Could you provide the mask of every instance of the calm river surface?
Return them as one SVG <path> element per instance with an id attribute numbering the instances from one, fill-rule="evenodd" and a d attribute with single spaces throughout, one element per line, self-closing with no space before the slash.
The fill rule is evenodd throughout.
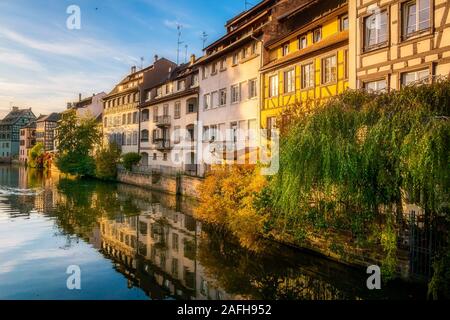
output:
<path id="1" fill-rule="evenodd" d="M 401 282 L 393 283 L 375 292 L 367 290 L 365 270 L 353 269 L 325 259 L 285 247 L 267 246 L 258 254 L 247 252 L 193 219 L 194 202 L 125 185 L 86 180 L 76 181 L 66 179 L 55 173 L 44 174 L 34 170 L 11 166 L 0 166 L 0 299 L 308 299 L 424 299 L 426 293 L 423 287 L 412 286 Z M 70 265 L 80 266 L 81 274 L 81 290 L 68 290 L 66 283 L 69 276 L 66 272 Z"/>

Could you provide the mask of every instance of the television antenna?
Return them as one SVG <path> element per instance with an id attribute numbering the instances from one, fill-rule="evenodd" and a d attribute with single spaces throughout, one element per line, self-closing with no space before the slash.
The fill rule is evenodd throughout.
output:
<path id="1" fill-rule="evenodd" d="M 203 31 L 201 36 L 202 44 L 202 49 L 204 49 L 205 48 L 206 42 L 208 38 L 208 34 L 204 31 Z"/>
<path id="2" fill-rule="evenodd" d="M 188 48 L 188 46 L 189 45 L 185 44 L 185 63 L 187 63 Z"/>
<path id="3" fill-rule="evenodd" d="M 179 63 L 180 49 L 180 45 L 184 43 L 181 39 L 182 31 L 181 33 L 182 25 L 178 24 L 177 27 L 178 36 L 177 45 L 177 66 Z"/>

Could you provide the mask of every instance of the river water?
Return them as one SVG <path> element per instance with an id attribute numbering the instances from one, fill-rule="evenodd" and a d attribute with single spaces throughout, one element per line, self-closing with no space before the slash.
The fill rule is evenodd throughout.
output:
<path id="1" fill-rule="evenodd" d="M 366 284 L 367 275 L 364 270 L 349 267 L 312 254 L 268 243 L 254 252 L 244 250 L 229 239 L 196 221 L 192 216 L 195 205 L 194 201 L 121 184 L 107 183 L 91 180 L 75 180 L 67 179 L 54 172 L 46 173 L 14 166 L 0 166 L 0 299 L 298 299 L 307 300 L 322 299 L 424 299 L 427 295 L 424 287 L 398 281 L 383 285 L 381 290 L 368 290 Z M 69 266 L 75 266 L 81 277 L 74 279 L 78 274 L 67 273 Z M 80 289 L 69 290 L 70 284 L 79 283 Z"/>

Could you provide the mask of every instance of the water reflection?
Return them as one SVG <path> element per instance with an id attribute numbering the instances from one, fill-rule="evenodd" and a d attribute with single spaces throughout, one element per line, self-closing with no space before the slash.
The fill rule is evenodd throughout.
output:
<path id="1" fill-rule="evenodd" d="M 195 221 L 191 214 L 195 206 L 193 201 L 120 184 L 103 183 L 96 181 L 64 179 L 56 173 L 43 173 L 33 170 L 5 166 L 0 168 L 0 233 L 0 297 L 30 298 L 30 289 L 33 293 L 32 298 L 98 298 L 141 299 L 145 297 L 155 299 L 357 299 L 390 298 L 425 298 L 423 289 L 400 283 L 395 283 L 376 292 L 370 291 L 365 287 L 366 275 L 362 270 L 350 268 L 316 256 L 268 243 L 256 254 L 243 250 L 232 241 Z M 33 268 L 23 266 L 28 262 L 44 270 L 40 276 L 46 278 L 46 284 L 38 286 L 38 279 L 33 278 L 37 285 L 30 285 L 19 278 L 10 262 L 35 249 L 41 249 L 43 255 L 53 255 L 53 260 L 29 259 L 17 264 L 22 273 L 33 273 Z M 67 292 L 63 275 L 69 259 L 71 263 L 83 264 L 85 286 L 81 293 Z M 23 231 L 39 235 L 39 241 L 17 245 Z M 12 241 L 16 246 L 8 245 Z"/>

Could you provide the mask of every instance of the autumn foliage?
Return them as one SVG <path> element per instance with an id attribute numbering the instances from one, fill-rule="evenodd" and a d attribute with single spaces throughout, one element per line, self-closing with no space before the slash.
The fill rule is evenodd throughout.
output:
<path id="1" fill-rule="evenodd" d="M 257 212 L 254 203 L 262 189 L 266 186 L 267 182 L 265 177 L 259 174 L 259 169 L 253 165 L 233 165 L 231 166 L 217 166 L 213 168 L 212 172 L 206 179 L 200 190 L 200 204 L 195 212 L 196 218 L 229 232 L 236 236 L 244 247 L 252 248 L 257 238 L 262 232 L 267 216 Z"/>

